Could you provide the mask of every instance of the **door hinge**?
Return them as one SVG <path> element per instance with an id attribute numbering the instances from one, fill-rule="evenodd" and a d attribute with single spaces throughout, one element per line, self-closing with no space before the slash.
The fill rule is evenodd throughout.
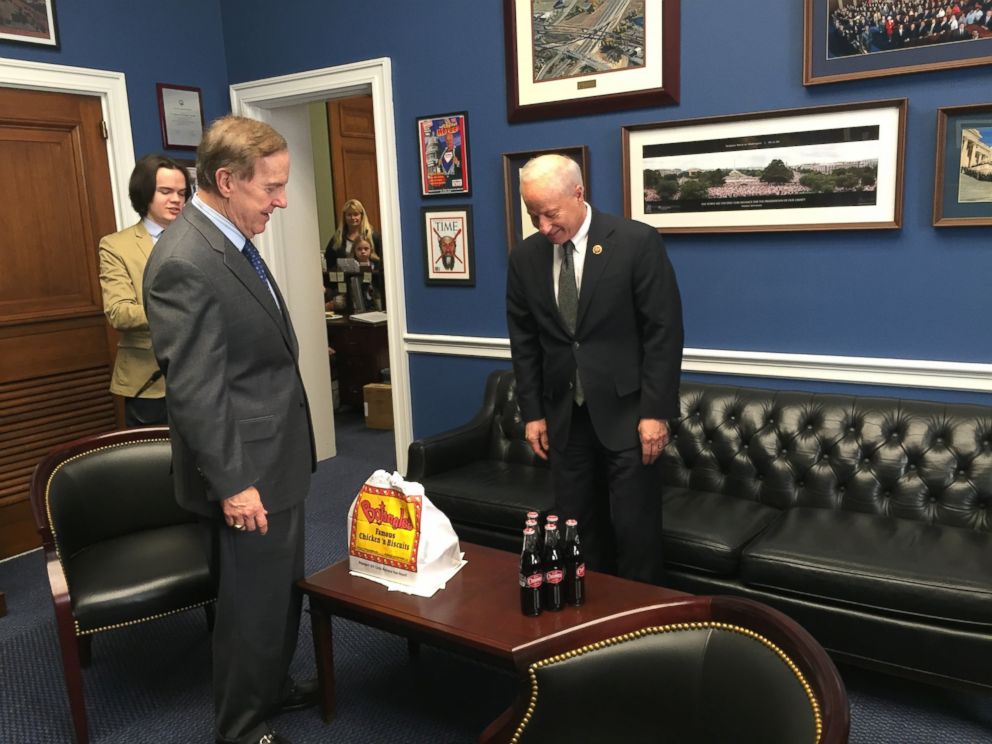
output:
<path id="1" fill-rule="evenodd" d="M 102 135 L 105 140 L 109 139 L 109 129 L 105 120 L 101 120 L 100 124 L 101 130 Z"/>

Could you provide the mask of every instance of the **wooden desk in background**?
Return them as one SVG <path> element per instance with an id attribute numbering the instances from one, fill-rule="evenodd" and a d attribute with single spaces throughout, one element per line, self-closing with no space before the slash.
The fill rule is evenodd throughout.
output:
<path id="1" fill-rule="evenodd" d="M 363 408 L 363 386 L 369 383 L 381 382 L 380 370 L 389 367 L 387 324 L 373 325 L 341 317 L 326 320 L 328 344 L 335 352 L 335 363 L 341 404 Z"/>

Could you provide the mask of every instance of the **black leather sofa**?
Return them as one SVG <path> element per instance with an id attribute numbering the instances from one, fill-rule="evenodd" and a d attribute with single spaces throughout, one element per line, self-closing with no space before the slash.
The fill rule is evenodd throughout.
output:
<path id="1" fill-rule="evenodd" d="M 992 408 L 889 398 L 817 394 L 683 381 L 680 419 L 672 423 L 672 442 L 661 457 L 659 489 L 664 503 L 663 543 L 668 585 L 695 593 L 747 596 L 782 610 L 803 625 L 835 658 L 941 683 L 992 687 Z M 482 409 L 463 427 L 411 444 L 407 479 L 422 482 L 429 498 L 448 515 L 461 539 L 516 551 L 527 509 L 545 512 L 552 508 L 549 470 L 531 451 L 525 440 L 511 372 L 496 372 L 488 379 Z"/>

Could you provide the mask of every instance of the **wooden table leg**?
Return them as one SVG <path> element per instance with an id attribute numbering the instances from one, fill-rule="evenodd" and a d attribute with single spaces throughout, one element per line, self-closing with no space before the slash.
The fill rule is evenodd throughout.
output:
<path id="1" fill-rule="evenodd" d="M 420 642 L 412 639 L 408 639 L 407 643 L 408 647 L 408 653 L 411 658 L 415 660 L 420 658 Z"/>
<path id="2" fill-rule="evenodd" d="M 335 685 L 333 651 L 332 622 L 332 615 L 322 607 L 320 602 L 311 597 L 310 611 L 315 657 L 318 674 L 321 714 L 325 723 L 329 723 L 333 719 L 335 711 Z"/>
<path id="3" fill-rule="evenodd" d="M 7 608 L 5 596 L 5 592 L 0 592 L 0 617 L 4 617 L 7 612 Z"/>

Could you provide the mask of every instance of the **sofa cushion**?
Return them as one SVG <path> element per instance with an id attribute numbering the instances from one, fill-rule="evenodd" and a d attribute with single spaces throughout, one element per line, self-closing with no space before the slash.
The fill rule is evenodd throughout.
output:
<path id="1" fill-rule="evenodd" d="M 457 515 L 451 521 L 489 525 L 522 530 L 527 511 L 534 510 L 544 513 L 552 510 L 554 502 L 549 469 L 495 460 L 479 460 L 425 478 L 423 484 L 428 498 L 446 514 Z"/>
<path id="2" fill-rule="evenodd" d="M 709 492 L 670 487 L 665 489 L 663 516 L 664 559 L 667 564 L 686 566 L 692 569 L 720 575 L 732 575 L 737 572 L 742 548 L 782 514 L 781 510 L 757 502 Z"/>
<path id="3" fill-rule="evenodd" d="M 740 575 L 745 585 L 811 597 L 828 602 L 840 602 L 876 611 L 899 613 L 941 622 L 992 624 L 992 586 L 988 583 L 992 570 L 992 535 L 986 532 L 933 525 L 892 517 L 828 509 L 792 508 L 743 550 Z"/>

